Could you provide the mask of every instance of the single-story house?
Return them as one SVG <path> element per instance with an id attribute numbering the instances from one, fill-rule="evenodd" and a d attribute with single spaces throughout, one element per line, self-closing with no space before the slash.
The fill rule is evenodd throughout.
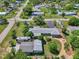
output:
<path id="1" fill-rule="evenodd" d="M 34 8 L 38 9 L 44 6 L 45 5 L 42 5 L 38 4 L 40 5 L 35 5 Z"/>
<path id="2" fill-rule="evenodd" d="M 0 24 L 3 24 L 4 22 L 4 20 L 0 19 Z"/>
<path id="3" fill-rule="evenodd" d="M 17 8 L 16 3 L 11 3 L 10 6 L 11 8 L 16 9 Z"/>
<path id="4" fill-rule="evenodd" d="M 30 28 L 29 31 L 31 31 L 34 35 L 34 36 L 38 36 L 42 34 L 47 35 L 51 34 L 49 35 L 56 37 L 60 37 L 61 35 L 60 31 L 55 27 L 56 28 L 46 28 L 34 27 L 35 28 Z M 37 34 L 38 34 L 39 35 L 37 35 Z"/>
<path id="5" fill-rule="evenodd" d="M 19 49 L 23 51 L 21 52 L 29 53 L 33 53 L 33 42 L 22 42 L 20 45 Z"/>
<path id="6" fill-rule="evenodd" d="M 42 11 L 39 9 L 45 5 L 42 5 L 38 4 L 40 5 L 35 5 L 34 8 L 35 11 Z"/>
<path id="7" fill-rule="evenodd" d="M 35 53 L 42 53 L 43 51 L 42 45 L 42 41 L 37 39 L 31 42 L 21 42 L 21 44 L 17 44 L 15 48 L 17 53 L 18 50 L 22 50 L 22 52 L 24 52 L 28 54 Z"/>
<path id="8" fill-rule="evenodd" d="M 34 49 L 34 53 L 39 53 L 43 51 L 42 45 L 42 41 L 40 40 L 34 40 L 33 45 L 34 43 L 33 51 Z"/>
<path id="9" fill-rule="evenodd" d="M 0 16 L 6 15 L 8 13 L 6 12 L 0 12 Z"/>
<path id="10" fill-rule="evenodd" d="M 23 1 L 18 0 L 16 0 L 16 4 L 19 4 Z"/>
<path id="11" fill-rule="evenodd" d="M 44 15 L 44 12 L 39 11 L 35 11 L 31 14 L 34 16 L 39 16 L 37 15 L 41 16 L 39 15 Z"/>
<path id="12" fill-rule="evenodd" d="M 18 37 L 15 39 L 19 42 L 23 42 L 26 41 L 31 40 L 31 37 Z"/>
<path id="13" fill-rule="evenodd" d="M 66 13 L 64 14 L 68 16 L 75 15 L 77 14 L 76 11 L 63 11 L 65 12 L 57 10 L 58 15 L 62 15 L 62 13 Z"/>
<path id="14" fill-rule="evenodd" d="M 69 26 L 67 27 L 67 31 L 70 35 L 72 31 L 79 30 L 79 26 Z"/>
<path id="15" fill-rule="evenodd" d="M 79 4 L 75 4 L 74 7 L 75 8 L 79 8 Z"/>

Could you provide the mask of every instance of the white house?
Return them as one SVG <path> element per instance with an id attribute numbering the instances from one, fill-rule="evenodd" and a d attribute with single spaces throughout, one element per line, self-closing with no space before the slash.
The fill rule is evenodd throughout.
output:
<path id="1" fill-rule="evenodd" d="M 39 16 L 37 15 L 41 16 L 39 15 L 44 15 L 44 12 L 38 11 L 36 11 L 31 14 L 34 16 Z"/>
<path id="2" fill-rule="evenodd" d="M 75 8 L 79 8 L 79 4 L 75 4 L 74 7 Z"/>
<path id="3" fill-rule="evenodd" d="M 0 16 L 6 15 L 8 13 L 6 12 L 0 12 Z"/>
<path id="4" fill-rule="evenodd" d="M 68 16 L 75 15 L 77 14 L 76 11 L 63 11 L 65 12 L 57 10 L 58 15 L 62 15 L 62 13 L 66 13 L 64 14 Z"/>
<path id="5" fill-rule="evenodd" d="M 23 42 L 26 41 L 31 40 L 31 37 L 18 37 L 15 39 L 19 42 Z"/>
<path id="6" fill-rule="evenodd" d="M 17 53 L 18 50 L 23 50 L 21 51 L 29 54 L 32 53 L 42 53 L 43 51 L 42 45 L 42 41 L 37 39 L 33 40 L 35 41 L 29 42 L 21 42 L 21 44 L 16 44 L 16 46 L 14 47 Z"/>

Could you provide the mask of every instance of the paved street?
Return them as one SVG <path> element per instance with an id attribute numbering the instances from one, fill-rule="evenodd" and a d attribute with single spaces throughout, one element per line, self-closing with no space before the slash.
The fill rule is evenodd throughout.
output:
<path id="1" fill-rule="evenodd" d="M 8 26 L 6 27 L 0 35 L 0 43 L 4 40 L 7 35 L 15 23 L 15 20 L 20 19 L 19 17 L 21 13 L 22 12 L 24 7 L 26 6 L 29 1 L 30 0 L 27 0 L 25 4 L 23 4 L 23 6 L 19 8 L 21 10 L 19 11 L 18 11 L 16 16 L 14 18 L 10 19 L 9 19 L 8 23 L 9 22 Z"/>
<path id="2" fill-rule="evenodd" d="M 8 25 L 3 31 L 0 35 L 0 44 L 2 42 L 5 37 L 6 37 L 8 33 L 15 23 L 14 21 L 9 21 L 9 24 Z"/>

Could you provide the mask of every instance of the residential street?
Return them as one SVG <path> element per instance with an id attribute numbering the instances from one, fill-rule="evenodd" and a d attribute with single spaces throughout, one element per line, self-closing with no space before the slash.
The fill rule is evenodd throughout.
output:
<path id="1" fill-rule="evenodd" d="M 23 9 L 27 4 L 29 1 L 30 0 L 27 0 L 25 4 L 23 4 L 23 6 L 19 8 L 19 11 L 18 11 L 16 16 L 14 18 L 10 19 L 9 19 L 8 23 L 9 22 L 8 26 L 6 27 L 0 35 L 0 43 L 4 40 L 7 35 L 15 23 L 16 20 L 21 18 L 19 18 L 19 17 Z"/>
<path id="2" fill-rule="evenodd" d="M 8 25 L 3 31 L 0 35 L 0 44 L 3 40 L 3 38 L 4 40 L 10 30 L 13 26 L 15 23 L 14 21 L 9 21 L 9 24 Z"/>

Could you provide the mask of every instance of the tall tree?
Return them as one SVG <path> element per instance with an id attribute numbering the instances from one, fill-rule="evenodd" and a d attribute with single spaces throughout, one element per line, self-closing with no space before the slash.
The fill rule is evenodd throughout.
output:
<path id="1" fill-rule="evenodd" d="M 9 2 L 5 1 L 4 0 L 4 4 L 7 8 L 9 6 Z"/>
<path id="2" fill-rule="evenodd" d="M 42 16 L 38 16 L 33 18 L 35 23 L 37 23 L 35 24 L 40 26 L 45 24 L 44 19 Z"/>

